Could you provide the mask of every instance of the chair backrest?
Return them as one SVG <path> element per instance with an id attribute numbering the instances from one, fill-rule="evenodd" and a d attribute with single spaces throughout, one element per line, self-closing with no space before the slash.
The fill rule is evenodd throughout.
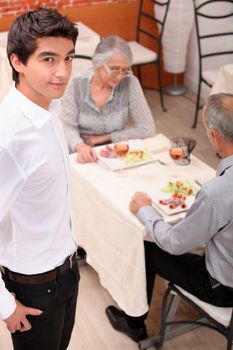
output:
<path id="1" fill-rule="evenodd" d="M 225 57 L 223 63 L 223 55 L 233 54 L 233 0 L 193 0 L 195 19 L 197 34 L 199 57 L 200 71 L 205 70 L 208 63 L 208 69 L 218 69 L 222 64 L 230 63 L 226 60 L 233 57 Z M 211 57 L 211 60 L 206 61 L 206 67 L 202 65 L 204 63 L 203 59 L 206 59 Z M 213 63 L 212 57 L 216 57 Z"/>
<path id="2" fill-rule="evenodd" d="M 160 11 L 161 16 L 157 16 L 156 9 L 155 11 L 155 15 L 151 15 L 147 10 L 148 6 L 148 0 L 140 0 L 138 17 L 137 28 L 137 33 L 136 40 L 140 43 L 142 36 L 153 39 L 157 44 L 158 58 L 160 53 L 161 48 L 161 44 L 164 27 L 167 16 L 170 0 L 159 0 L 161 1 L 154 0 L 150 0 L 153 4 L 162 8 L 163 10 L 162 12 Z"/>

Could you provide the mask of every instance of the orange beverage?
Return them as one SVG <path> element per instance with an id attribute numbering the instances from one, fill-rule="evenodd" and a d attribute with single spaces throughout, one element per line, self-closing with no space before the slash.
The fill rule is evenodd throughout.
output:
<path id="1" fill-rule="evenodd" d="M 114 145 L 114 149 L 117 155 L 119 156 L 123 156 L 127 153 L 129 149 L 129 145 L 125 143 L 118 143 Z"/>
<path id="2" fill-rule="evenodd" d="M 184 148 L 180 147 L 176 147 L 174 148 L 170 148 L 169 150 L 169 154 L 172 159 L 177 161 L 178 160 L 182 159 L 184 157 L 185 153 L 185 152 Z"/>

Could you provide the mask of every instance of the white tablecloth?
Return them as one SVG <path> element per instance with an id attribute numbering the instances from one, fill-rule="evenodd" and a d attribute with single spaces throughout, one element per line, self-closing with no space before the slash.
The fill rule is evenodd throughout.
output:
<path id="1" fill-rule="evenodd" d="M 131 198 L 135 191 L 149 191 L 159 182 L 163 181 L 172 176 L 188 179 L 196 179 L 202 182 L 215 176 L 215 171 L 193 156 L 189 166 L 177 166 L 171 161 L 166 166 L 155 162 L 146 165 L 125 170 L 119 173 L 108 170 L 100 164 L 79 164 L 75 162 L 76 154 L 70 156 L 71 175 L 72 211 L 73 230 L 77 241 L 87 252 L 87 262 L 97 271 L 102 285 L 107 289 L 118 304 L 124 311 L 131 315 L 137 316 L 145 313 L 148 309 L 146 293 L 146 282 L 143 240 L 145 236 L 144 228 L 134 215 L 130 213 L 128 206 Z M 160 134 L 155 137 L 142 141 L 149 150 L 157 150 L 168 143 L 168 139 Z M 185 214 L 178 214 L 171 216 L 165 215 L 165 221 L 172 223 L 182 218 Z"/>
<path id="2" fill-rule="evenodd" d="M 233 94 L 233 64 L 226 64 L 228 65 L 223 65 L 218 71 L 216 80 L 211 90 L 211 94 L 220 93 L 229 93 Z"/>
<path id="3" fill-rule="evenodd" d="M 76 54 L 84 55 L 92 57 L 96 47 L 100 40 L 100 36 L 95 32 L 84 24 L 80 22 L 77 22 L 78 27 L 79 31 L 79 35 L 75 46 Z M 9 90 L 12 83 L 12 74 L 10 64 L 9 64 L 6 52 L 7 32 L 0 32 L 0 102 Z M 73 66 L 72 75 L 76 75 L 80 74 L 92 65 L 91 61 L 83 60 L 76 60 L 76 58 L 73 62 Z"/>

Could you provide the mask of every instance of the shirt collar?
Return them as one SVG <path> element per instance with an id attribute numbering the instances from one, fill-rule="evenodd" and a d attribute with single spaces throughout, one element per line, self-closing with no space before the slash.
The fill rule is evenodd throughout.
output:
<path id="1" fill-rule="evenodd" d="M 32 124 L 38 129 L 39 129 L 44 126 L 44 125 L 51 117 L 52 112 L 57 108 L 57 106 L 60 102 L 60 100 L 53 100 L 50 105 L 48 110 L 45 109 L 39 106 L 33 102 L 24 95 L 18 90 L 17 90 L 15 86 L 12 86 L 11 91 L 11 97 L 13 94 L 13 100 L 14 100 L 17 107 Z"/>
<path id="2" fill-rule="evenodd" d="M 227 157 L 223 159 L 222 159 L 217 168 L 217 173 L 216 171 L 217 176 L 221 176 L 225 171 L 228 168 L 232 166 L 233 166 L 233 155 L 231 155 Z"/>

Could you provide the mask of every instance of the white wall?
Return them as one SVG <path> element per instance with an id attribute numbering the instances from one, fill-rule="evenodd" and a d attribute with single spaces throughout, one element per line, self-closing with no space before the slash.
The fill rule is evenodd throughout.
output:
<path id="1" fill-rule="evenodd" d="M 185 85 L 195 92 L 197 91 L 198 77 L 199 71 L 198 58 L 197 41 L 195 25 L 193 25 L 189 42 L 188 49 L 186 65 L 185 81 Z M 204 31 L 205 34 L 210 33 L 214 33 L 222 31 L 224 32 L 229 31 L 233 32 L 233 22 L 232 17 L 222 20 L 211 20 L 202 18 L 201 27 Z M 221 48 L 228 48 L 229 50 L 233 50 L 233 36 L 231 35 L 224 39 L 222 38 L 206 39 L 205 43 L 203 47 L 206 53 L 212 48 L 217 51 L 221 51 Z M 205 59 L 204 69 L 218 69 L 222 65 L 228 63 L 233 63 L 233 55 L 222 55 L 222 56 Z M 211 4 L 212 10 L 208 13 L 214 14 L 218 13 L 219 14 L 225 13 L 230 10 L 233 12 L 233 0 L 232 3 L 221 5 L 217 4 L 217 9 L 215 3 Z M 204 84 L 202 84 L 202 97 L 205 98 L 209 95 L 210 89 Z M 199 4 L 203 2 L 203 0 L 199 0 Z"/>

